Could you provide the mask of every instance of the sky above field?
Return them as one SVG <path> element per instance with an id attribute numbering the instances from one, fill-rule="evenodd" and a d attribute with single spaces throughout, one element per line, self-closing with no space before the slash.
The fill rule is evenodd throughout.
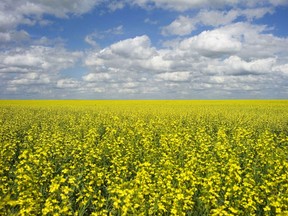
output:
<path id="1" fill-rule="evenodd" d="M 1 0 L 0 5 L 0 99 L 172 99 L 189 99 L 288 98 L 288 0 L 120 0 Z"/>

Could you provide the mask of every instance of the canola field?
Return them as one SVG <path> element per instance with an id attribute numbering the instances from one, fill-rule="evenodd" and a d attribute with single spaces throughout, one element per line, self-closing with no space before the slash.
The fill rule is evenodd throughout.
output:
<path id="1" fill-rule="evenodd" d="M 7 101 L 1 100 L 0 108 L 0 215 L 142 215 L 282 215 L 288 215 L 288 100 L 222 101 L 69 101 Z"/>

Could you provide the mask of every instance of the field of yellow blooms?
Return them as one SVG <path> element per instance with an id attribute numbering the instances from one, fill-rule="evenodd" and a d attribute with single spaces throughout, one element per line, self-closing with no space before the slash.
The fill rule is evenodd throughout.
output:
<path id="1" fill-rule="evenodd" d="M 288 100 L 230 101 L 14 101 L 1 100 L 0 108 L 0 215 L 167 215 L 288 215 Z"/>

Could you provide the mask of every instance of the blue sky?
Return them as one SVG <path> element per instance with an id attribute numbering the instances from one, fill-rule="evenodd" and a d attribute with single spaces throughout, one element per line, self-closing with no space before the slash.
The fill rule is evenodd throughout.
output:
<path id="1" fill-rule="evenodd" d="M 253 99 L 288 98 L 288 0 L 263 0 L 259 1 L 241 0 L 122 0 L 115 1 L 97 0 L 3 0 L 0 3 L 0 99 L 200 99 L 234 99 L 249 98 Z"/>

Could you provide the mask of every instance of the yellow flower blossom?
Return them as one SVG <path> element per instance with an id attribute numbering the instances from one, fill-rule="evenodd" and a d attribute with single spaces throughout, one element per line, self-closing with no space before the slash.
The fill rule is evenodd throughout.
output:
<path id="1" fill-rule="evenodd" d="M 0 158 L 0 212 L 4 215 L 160 215 L 171 215 L 249 215 L 268 214 L 287 215 L 288 210 L 287 155 L 287 134 L 288 102 L 284 101 L 56 101 L 0 101 L 0 137 L 1 141 Z"/>

